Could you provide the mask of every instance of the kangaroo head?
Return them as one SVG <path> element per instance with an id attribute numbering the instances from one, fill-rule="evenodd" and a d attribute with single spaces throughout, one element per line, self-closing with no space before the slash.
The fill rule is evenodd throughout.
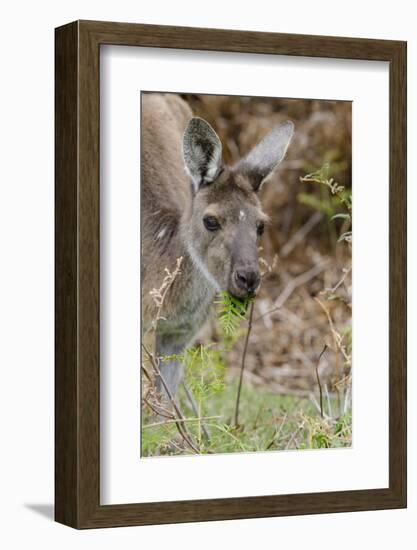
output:
<path id="1" fill-rule="evenodd" d="M 183 139 L 183 153 L 186 168 L 192 180 L 193 201 L 185 229 L 188 250 L 193 260 L 216 290 L 228 290 L 232 295 L 242 298 L 255 294 L 260 284 L 260 275 L 258 259 L 258 240 L 268 219 L 262 210 L 258 195 L 258 191 L 283 158 L 293 133 L 293 122 L 287 122 L 273 129 L 256 145 L 252 151 L 233 166 L 225 166 L 222 161 L 222 146 L 219 138 L 211 126 L 201 118 L 192 118 L 185 131 Z"/>

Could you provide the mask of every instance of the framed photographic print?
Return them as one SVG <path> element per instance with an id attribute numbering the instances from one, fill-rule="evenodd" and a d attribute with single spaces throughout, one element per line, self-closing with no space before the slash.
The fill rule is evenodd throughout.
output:
<path id="1" fill-rule="evenodd" d="M 56 521 L 78 528 L 89 528 L 397 508 L 406 507 L 406 46 L 405 42 L 83 21 L 76 21 L 56 29 Z"/>

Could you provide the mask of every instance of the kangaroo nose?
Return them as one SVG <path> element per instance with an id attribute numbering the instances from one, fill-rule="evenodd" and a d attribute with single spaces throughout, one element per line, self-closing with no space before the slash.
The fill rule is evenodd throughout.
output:
<path id="1" fill-rule="evenodd" d="M 257 289 L 260 279 L 260 275 L 258 271 L 252 270 L 236 270 L 236 282 L 238 287 L 245 291 L 249 292 L 249 293 L 253 292 Z"/>

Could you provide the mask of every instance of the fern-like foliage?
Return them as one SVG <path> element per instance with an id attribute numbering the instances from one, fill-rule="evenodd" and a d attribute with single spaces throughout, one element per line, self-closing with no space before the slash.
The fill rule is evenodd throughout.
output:
<path id="1" fill-rule="evenodd" d="M 320 169 L 300 178 L 300 181 L 306 183 L 313 183 L 320 184 L 325 189 L 327 189 L 327 196 L 322 193 L 320 198 L 304 193 L 300 193 L 297 198 L 300 203 L 308 205 L 326 214 L 331 221 L 338 219 L 343 219 L 342 234 L 338 237 L 338 242 L 347 241 L 345 242 L 352 243 L 352 232 L 350 228 L 352 223 L 352 194 L 344 188 L 344 186 L 338 184 L 330 175 L 331 168 L 329 163 L 325 163 Z M 344 207 L 345 212 L 336 212 L 340 206 Z"/>
<path id="2" fill-rule="evenodd" d="M 245 318 L 249 303 L 250 303 L 250 298 L 248 298 L 241 300 L 231 295 L 229 292 L 226 291 L 219 293 L 219 299 L 215 303 L 219 305 L 220 309 L 218 319 L 221 328 L 225 335 L 230 337 L 236 334 L 239 328 L 241 321 Z"/>
<path id="3" fill-rule="evenodd" d="M 223 362 L 221 352 L 213 348 L 213 344 L 192 347 L 186 351 L 184 363 L 186 375 L 186 380 L 191 391 L 203 413 L 205 401 L 217 393 L 221 392 L 224 388 L 224 380 L 225 366 Z"/>
<path id="4" fill-rule="evenodd" d="M 336 196 L 350 213 L 352 209 L 352 198 L 351 193 L 347 192 L 343 186 L 338 184 L 330 175 L 331 168 L 329 163 L 325 163 L 320 169 L 300 178 L 301 182 L 322 184 L 329 189 L 332 196 Z"/>

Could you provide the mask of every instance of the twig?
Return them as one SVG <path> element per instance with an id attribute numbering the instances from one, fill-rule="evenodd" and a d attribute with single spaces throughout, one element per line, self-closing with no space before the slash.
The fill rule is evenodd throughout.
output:
<path id="1" fill-rule="evenodd" d="M 257 317 L 254 321 L 254 323 L 255 323 L 267 316 L 273 313 L 281 308 L 281 306 L 277 306 Z"/>
<path id="2" fill-rule="evenodd" d="M 245 366 L 246 355 L 248 346 L 249 339 L 252 327 L 253 314 L 254 308 L 254 301 L 253 299 L 250 306 L 250 310 L 248 322 L 248 328 L 246 334 L 243 352 L 242 357 L 240 375 L 237 394 L 235 411 L 234 422 L 236 428 L 238 425 L 239 407 L 241 392 L 243 378 L 243 374 Z"/>
<path id="3" fill-rule="evenodd" d="M 322 291 L 324 292 L 328 292 L 332 294 L 334 294 L 337 289 L 343 284 L 347 276 L 351 271 L 351 267 L 348 267 L 350 268 L 344 270 L 343 276 L 341 278 L 333 288 L 326 288 Z"/>
<path id="4" fill-rule="evenodd" d="M 315 396 L 314 393 L 310 393 L 309 396 L 311 401 L 319 413 L 320 413 L 320 406 L 317 401 Z"/>
<path id="5" fill-rule="evenodd" d="M 257 428 L 258 423 L 261 413 L 263 409 L 263 405 L 261 404 L 256 415 L 253 425 L 253 430 L 256 430 Z"/>
<path id="6" fill-rule="evenodd" d="M 143 397 L 143 402 L 156 414 L 165 418 L 172 419 L 176 418 L 175 417 L 171 412 L 164 408 L 159 404 L 152 403 L 147 397 Z"/>
<path id="7" fill-rule="evenodd" d="M 302 422 L 292 434 L 290 439 L 287 444 L 285 450 L 288 450 L 291 445 L 295 439 L 297 434 L 303 429 L 305 424 L 305 420 L 302 421 Z"/>
<path id="8" fill-rule="evenodd" d="M 347 412 L 349 405 L 350 398 L 351 394 L 351 390 L 350 387 L 346 387 L 344 402 L 343 411 L 344 416 Z"/>
<path id="9" fill-rule="evenodd" d="M 175 401 L 167 384 L 152 353 L 148 350 L 144 343 L 142 343 L 142 347 L 147 355 L 156 374 L 159 378 L 172 405 L 176 413 L 178 418 L 175 423 L 180 434 L 183 438 L 186 443 L 191 447 L 194 452 L 199 453 L 199 449 L 195 445 L 184 424 L 184 417 L 176 402 Z"/>
<path id="10" fill-rule="evenodd" d="M 320 305 L 321 309 L 325 312 L 333 338 L 335 348 L 339 350 L 345 361 L 345 364 L 350 365 L 351 363 L 351 359 L 347 353 L 344 345 L 342 345 L 343 338 L 335 328 L 332 318 L 329 311 L 325 305 L 315 296 L 315 301 Z M 335 383 L 333 388 L 335 388 L 338 402 L 339 413 L 342 414 L 342 406 L 340 393 L 339 388 Z M 343 375 L 343 368 L 340 363 L 340 356 L 336 354 L 337 363 L 339 367 L 339 378 L 342 379 Z"/>
<path id="11" fill-rule="evenodd" d="M 162 421 L 149 424 L 143 426 L 142 428 L 145 429 L 160 426 L 174 423 L 178 422 L 178 420 L 174 418 L 175 419 L 172 418 L 165 421 Z M 218 419 L 222 417 L 220 416 L 206 416 L 208 417 L 203 417 L 197 418 L 199 417 L 185 418 L 181 421 L 183 422 L 197 422 L 207 420 Z"/>
<path id="12" fill-rule="evenodd" d="M 218 430 L 231 438 L 238 444 L 243 452 L 247 452 L 249 450 L 236 436 L 223 426 L 220 424 L 213 424 L 209 423 L 208 426 L 214 429 Z"/>
<path id="13" fill-rule="evenodd" d="M 280 252 L 280 258 L 286 258 L 293 250 L 323 218 L 323 214 L 317 210 L 307 221 L 307 222 L 298 229 L 291 237 L 282 248 Z"/>
<path id="14" fill-rule="evenodd" d="M 330 397 L 327 384 L 325 384 L 324 387 L 326 395 L 327 402 L 328 408 L 328 413 L 330 418 L 334 417 L 333 416 L 331 404 Z"/>
<path id="15" fill-rule="evenodd" d="M 196 403 L 195 402 L 194 398 L 190 390 L 185 382 L 183 382 L 183 387 L 185 391 L 187 398 L 188 399 L 194 414 L 195 414 L 197 418 L 199 415 Z M 201 426 L 201 430 L 202 428 L 203 435 L 207 442 L 210 442 L 210 434 L 206 426 L 202 422 Z M 200 420 L 204 420 L 201 417 Z M 207 417 L 210 418 L 215 418 L 213 417 Z"/>
<path id="16" fill-rule="evenodd" d="M 278 438 L 282 430 L 284 424 L 287 418 L 288 414 L 287 412 L 286 412 L 281 422 L 279 427 L 276 431 L 271 441 L 266 448 L 266 450 L 269 450 Z"/>
<path id="17" fill-rule="evenodd" d="M 343 337 L 339 333 L 335 328 L 330 313 L 324 304 L 315 296 L 315 300 L 320 306 L 325 313 L 332 333 L 334 342 L 337 349 L 339 349 L 347 364 L 350 364 L 351 360 L 347 353 L 345 348 L 342 344 Z"/>
<path id="18" fill-rule="evenodd" d="M 172 420 L 175 418 L 172 414 L 166 414 L 163 409 L 161 409 L 156 405 L 152 403 L 148 400 L 144 398 L 144 402 L 156 415 Z"/>
<path id="19" fill-rule="evenodd" d="M 274 307 L 282 307 L 297 287 L 304 285 L 323 271 L 329 266 L 329 261 L 327 260 L 314 266 L 310 269 L 291 280 L 287 285 L 274 303 Z"/>
<path id="20" fill-rule="evenodd" d="M 166 275 L 163 280 L 161 287 L 158 289 L 153 289 L 150 293 L 157 307 L 157 312 L 154 321 L 154 327 L 156 330 L 156 325 L 160 319 L 164 319 L 161 315 L 161 313 L 164 303 L 167 294 L 176 278 L 181 272 L 180 270 L 183 259 L 182 255 L 181 257 L 177 258 L 176 266 L 173 272 L 171 273 L 168 268 L 165 268 Z"/>
<path id="21" fill-rule="evenodd" d="M 184 419 L 183 415 L 175 401 L 167 384 L 160 370 L 154 355 L 147 348 L 143 342 L 142 347 L 147 355 L 156 374 L 161 380 L 163 386 L 172 405 L 179 418 L 182 420 Z"/>
<path id="22" fill-rule="evenodd" d="M 282 307 L 296 289 L 296 288 L 305 284 L 315 277 L 323 271 L 329 266 L 329 261 L 324 261 L 323 263 L 315 265 L 310 269 L 296 277 L 289 282 L 281 293 L 275 301 L 272 309 L 260 316 L 256 318 L 254 322 L 256 322 L 263 318 L 264 316 L 269 315 Z"/>
<path id="23" fill-rule="evenodd" d="M 336 387 L 344 385 L 348 385 L 348 383 L 350 383 L 352 376 L 350 373 L 346 375 L 342 378 L 342 379 L 334 383 L 333 385 Z"/>
<path id="24" fill-rule="evenodd" d="M 157 307 L 157 311 L 154 319 L 151 326 L 147 332 L 148 332 L 152 327 L 156 336 L 157 330 L 158 322 L 165 319 L 161 314 L 165 299 L 176 278 L 181 272 L 180 270 L 183 259 L 182 256 L 176 259 L 176 266 L 173 272 L 171 273 L 168 268 L 165 268 L 166 275 L 163 280 L 161 287 L 158 289 L 154 288 L 150 293 Z M 156 354 L 157 339 L 155 335 L 154 344 L 154 355 L 156 358 L 157 352 Z"/>
<path id="25" fill-rule="evenodd" d="M 149 382 L 153 382 L 152 381 L 151 377 L 144 365 L 141 365 L 141 368 Z"/>
<path id="26" fill-rule="evenodd" d="M 315 369 L 316 375 L 317 380 L 319 388 L 320 406 L 320 414 L 322 418 L 324 418 L 323 409 L 323 400 L 322 387 L 320 379 L 318 370 L 321 358 L 327 349 L 327 345 L 324 345 L 323 349 L 320 354 L 318 358 L 317 364 Z"/>

